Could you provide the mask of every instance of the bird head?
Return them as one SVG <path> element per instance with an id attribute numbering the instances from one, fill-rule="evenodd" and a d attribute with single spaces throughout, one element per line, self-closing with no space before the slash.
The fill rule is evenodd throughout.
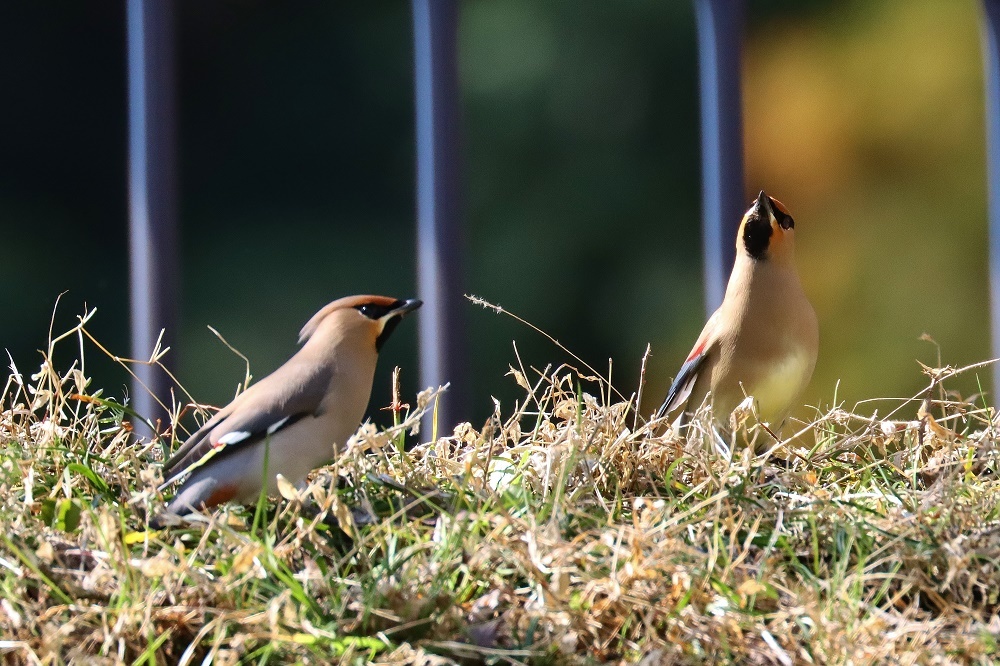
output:
<path id="1" fill-rule="evenodd" d="M 332 302 L 316 313 L 302 329 L 299 336 L 300 345 L 312 337 L 321 326 L 329 325 L 338 330 L 355 330 L 371 339 L 377 352 L 382 345 L 405 315 L 422 306 L 422 301 L 415 299 L 402 300 L 384 296 L 370 295 L 359 295 L 342 298 Z"/>
<path id="2" fill-rule="evenodd" d="M 740 226 L 736 250 L 741 251 L 754 260 L 781 261 L 790 259 L 794 249 L 794 221 L 783 204 L 777 200 L 770 197 L 762 190 L 753 204 L 745 214 Z"/>

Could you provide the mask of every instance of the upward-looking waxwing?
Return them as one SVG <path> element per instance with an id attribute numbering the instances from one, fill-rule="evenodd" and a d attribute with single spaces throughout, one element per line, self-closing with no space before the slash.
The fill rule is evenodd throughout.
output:
<path id="1" fill-rule="evenodd" d="M 818 354 L 818 325 L 816 315 L 801 286 L 794 262 L 794 222 L 783 204 L 761 192 L 744 216 L 738 231 L 735 263 L 722 304 L 709 319 L 671 386 L 657 417 L 662 417 L 686 403 L 691 411 L 700 406 L 710 391 L 716 422 L 725 427 L 734 408 L 748 396 L 756 397 L 759 419 L 777 428 L 811 377 Z"/>
<path id="2" fill-rule="evenodd" d="M 301 349 L 276 371 L 248 388 L 197 430 L 163 466 L 164 487 L 191 472 L 165 511 L 175 516 L 233 500 L 243 503 L 257 502 L 264 480 L 266 455 L 267 494 L 275 495 L 277 474 L 300 486 L 309 472 L 334 458 L 336 446 L 342 445 L 359 426 L 369 401 L 379 349 L 402 318 L 422 304 L 419 300 L 399 300 L 383 296 L 360 295 L 342 298 L 325 306 L 308 321 L 299 334 Z"/>

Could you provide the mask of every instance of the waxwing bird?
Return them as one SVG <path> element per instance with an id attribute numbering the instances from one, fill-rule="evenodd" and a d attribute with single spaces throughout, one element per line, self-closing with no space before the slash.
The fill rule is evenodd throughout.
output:
<path id="1" fill-rule="evenodd" d="M 784 205 L 761 192 L 743 218 L 737 236 L 736 259 L 722 304 L 709 319 L 671 386 L 657 417 L 665 416 L 686 403 L 691 411 L 699 407 L 710 393 L 717 425 L 726 426 L 730 414 L 748 395 L 756 398 L 759 419 L 777 428 L 812 376 L 818 353 L 818 328 L 817 317 L 802 288 L 794 263 L 794 222 Z"/>
<path id="2" fill-rule="evenodd" d="M 334 458 L 337 445 L 342 445 L 358 427 L 369 402 L 378 352 L 403 316 L 423 305 L 419 300 L 399 300 L 383 296 L 360 295 L 342 298 L 325 306 L 308 321 L 299 334 L 300 350 L 270 375 L 249 387 L 196 431 L 163 466 L 164 487 L 190 473 L 167 508 L 165 514 L 180 515 L 233 500 L 242 503 L 256 503 L 265 480 L 265 460 L 268 495 L 276 495 L 278 473 L 293 484 L 302 485 L 309 472 Z"/>

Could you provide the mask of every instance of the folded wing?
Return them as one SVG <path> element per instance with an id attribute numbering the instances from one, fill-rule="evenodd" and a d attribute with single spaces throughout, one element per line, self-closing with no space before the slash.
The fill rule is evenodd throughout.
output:
<path id="1" fill-rule="evenodd" d="M 301 380 L 293 382 L 281 381 L 280 370 L 250 388 L 221 410 L 193 434 L 187 440 L 164 465 L 163 474 L 166 486 L 215 457 L 255 443 L 288 427 L 301 419 L 318 415 L 327 382 L 322 375 L 314 373 L 306 375 L 300 374 Z"/>

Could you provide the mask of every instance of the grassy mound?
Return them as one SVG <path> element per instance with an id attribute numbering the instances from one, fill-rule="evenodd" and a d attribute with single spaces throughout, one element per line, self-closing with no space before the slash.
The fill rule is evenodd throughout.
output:
<path id="1" fill-rule="evenodd" d="M 721 441 L 704 411 L 681 433 L 649 425 L 601 379 L 570 367 L 510 370 L 526 397 L 507 414 L 499 408 L 481 430 L 464 423 L 454 433 L 403 452 L 402 437 L 436 401 L 428 391 L 386 431 L 363 425 L 334 465 L 317 471 L 308 489 L 252 508 L 226 507 L 193 524 L 151 532 L 146 518 L 163 506 L 158 463 L 169 440 L 132 443 L 129 410 L 92 389 L 81 367 L 87 334 L 85 316 L 78 327 L 53 341 L 39 372 L 27 378 L 13 369 L 0 398 L 0 651 L 9 663 L 236 663 L 454 663 L 990 663 L 997 649 L 1000 549 L 995 412 L 946 394 L 941 384 L 958 371 L 928 369 L 929 391 L 884 417 L 861 416 L 836 407 L 784 430 L 797 436 L 778 441 L 745 410 L 734 441 Z M 81 362 L 60 373 L 48 361 L 55 345 L 79 341 Z"/>

